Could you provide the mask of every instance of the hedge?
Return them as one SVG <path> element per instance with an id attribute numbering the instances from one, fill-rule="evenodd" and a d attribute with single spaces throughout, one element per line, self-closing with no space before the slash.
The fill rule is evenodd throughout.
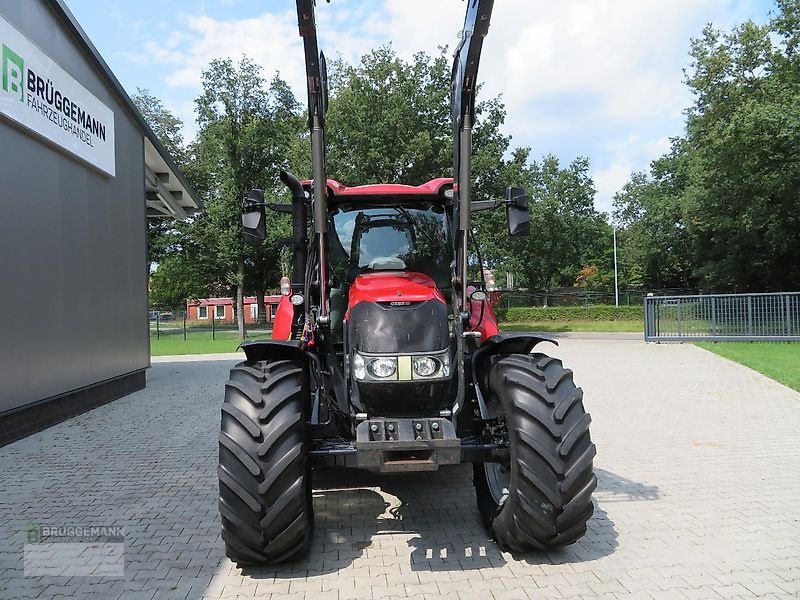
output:
<path id="1" fill-rule="evenodd" d="M 523 307 L 501 308 L 496 309 L 498 320 L 506 322 L 539 321 L 643 321 L 643 309 L 642 305 L 624 306 L 597 305 L 599 306 L 566 306 L 542 308 L 538 307 Z"/>

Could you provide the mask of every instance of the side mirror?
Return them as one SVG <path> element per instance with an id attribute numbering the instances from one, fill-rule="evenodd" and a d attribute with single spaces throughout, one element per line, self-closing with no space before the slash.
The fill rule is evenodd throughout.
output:
<path id="1" fill-rule="evenodd" d="M 250 243 L 259 243 L 264 241 L 266 234 L 264 194 L 262 190 L 258 189 L 253 189 L 246 193 L 242 203 L 242 233 L 244 241 Z"/>
<path id="2" fill-rule="evenodd" d="M 529 199 L 526 190 L 522 188 L 508 187 L 506 195 L 506 209 L 510 236 L 523 236 L 529 234 L 529 222 L 528 203 Z"/>

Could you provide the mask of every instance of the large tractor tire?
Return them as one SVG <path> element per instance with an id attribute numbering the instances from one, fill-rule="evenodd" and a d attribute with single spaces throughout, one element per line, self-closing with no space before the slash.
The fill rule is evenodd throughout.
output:
<path id="1" fill-rule="evenodd" d="M 274 362 L 240 363 L 233 368 L 226 383 L 219 439 L 219 508 L 227 557 L 241 565 L 256 564 L 271 564 L 298 559 L 308 555 L 313 527 L 313 506 L 306 424 L 307 381 L 302 362 L 285 360 Z"/>
<path id="2" fill-rule="evenodd" d="M 596 478 L 593 473 L 593 461 L 596 451 L 589 434 L 590 416 L 585 412 L 582 402 L 583 393 L 573 382 L 572 371 L 564 368 L 560 360 L 539 353 L 527 355 L 505 355 L 494 358 L 488 374 L 486 403 L 489 410 L 507 429 L 510 452 L 510 463 L 475 463 L 474 478 L 479 508 L 484 523 L 502 549 L 512 552 L 553 549 L 573 543 L 585 535 L 587 522 L 593 513 L 592 493 L 596 487 Z"/>

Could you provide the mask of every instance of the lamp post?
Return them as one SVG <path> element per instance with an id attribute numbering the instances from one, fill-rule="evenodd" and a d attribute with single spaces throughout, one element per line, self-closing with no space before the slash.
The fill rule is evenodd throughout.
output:
<path id="1" fill-rule="evenodd" d="M 615 295 L 615 304 L 618 308 L 619 304 L 619 298 L 618 275 L 617 250 L 616 233 L 616 228 L 612 225 L 613 237 L 614 268 Z"/>

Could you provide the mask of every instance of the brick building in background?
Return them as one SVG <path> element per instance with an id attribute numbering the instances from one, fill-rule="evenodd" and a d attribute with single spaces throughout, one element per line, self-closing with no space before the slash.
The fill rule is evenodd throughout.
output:
<path id="1" fill-rule="evenodd" d="M 235 308 L 235 302 L 233 298 L 208 298 L 206 299 L 191 300 L 187 302 L 187 320 L 194 321 L 216 320 L 230 323 L 236 321 Z M 244 298 L 245 318 L 246 323 L 257 323 L 257 298 L 252 296 Z M 282 295 L 267 295 L 265 299 L 265 311 L 267 324 L 272 322 Z"/>

